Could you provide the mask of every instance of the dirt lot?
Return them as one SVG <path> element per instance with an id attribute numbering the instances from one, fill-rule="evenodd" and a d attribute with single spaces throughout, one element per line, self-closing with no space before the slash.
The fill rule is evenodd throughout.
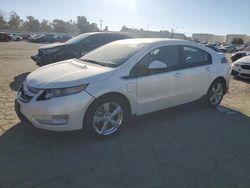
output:
<path id="1" fill-rule="evenodd" d="M 179 187 L 188 187 L 193 188 L 197 187 L 226 188 L 250 187 L 250 82 L 243 80 L 237 80 L 231 79 L 230 90 L 223 100 L 221 107 L 215 110 L 203 107 L 199 102 L 193 103 L 131 119 L 129 125 L 115 138 L 103 141 L 96 141 L 81 132 L 58 133 L 43 131 L 19 122 L 14 111 L 14 100 L 16 91 L 27 74 L 37 68 L 35 64 L 30 58 L 40 45 L 23 42 L 11 42 L 9 43 L 0 43 L 0 170 L 0 188 L 7 187 L 113 187 Z"/>

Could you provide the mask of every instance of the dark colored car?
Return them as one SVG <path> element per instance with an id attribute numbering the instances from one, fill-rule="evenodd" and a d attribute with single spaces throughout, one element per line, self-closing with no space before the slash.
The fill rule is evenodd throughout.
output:
<path id="1" fill-rule="evenodd" d="M 246 56 L 250 55 L 250 51 L 239 51 L 237 52 L 232 54 L 231 58 L 232 62 L 234 62 L 239 59 L 245 56 Z"/>
<path id="2" fill-rule="evenodd" d="M 47 45 L 42 47 L 38 49 L 38 54 L 31 56 L 31 57 L 37 64 L 37 65 L 41 66 L 55 62 L 74 58 L 78 58 L 95 49 L 101 46 L 111 42 L 117 40 L 132 38 L 133 37 L 123 34 L 119 33 L 103 32 L 95 32 L 93 33 L 87 33 L 79 35 L 71 39 L 64 43 L 58 43 Z"/>
<path id="3" fill-rule="evenodd" d="M 250 55 L 250 46 L 246 47 L 241 51 L 238 51 L 232 54 L 231 58 L 232 62 L 233 62 L 245 56 L 246 56 Z"/>
<path id="4" fill-rule="evenodd" d="M 7 35 L 9 34 L 4 33 L 0 33 L 0 41 L 4 42 L 8 42 L 12 39 L 11 36 Z"/>
<path id="5" fill-rule="evenodd" d="M 21 34 L 22 39 L 27 40 L 28 40 L 29 37 L 30 39 L 31 35 L 27 33 L 22 33 L 24 34 Z"/>
<path id="6" fill-rule="evenodd" d="M 45 35 L 43 35 L 33 38 L 29 38 L 30 43 L 31 42 L 40 43 L 52 43 L 56 42 L 56 38 L 55 35 L 49 34 Z"/>
<path id="7" fill-rule="evenodd" d="M 205 44 L 205 46 L 217 52 L 222 52 L 220 49 L 213 45 Z"/>

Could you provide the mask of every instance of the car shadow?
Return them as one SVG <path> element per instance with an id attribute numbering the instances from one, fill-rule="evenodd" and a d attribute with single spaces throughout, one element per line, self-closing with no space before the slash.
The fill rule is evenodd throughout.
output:
<path id="1" fill-rule="evenodd" d="M 250 84 L 250 79 L 237 77 L 234 77 L 235 80 L 240 81 L 245 83 Z"/>
<path id="2" fill-rule="evenodd" d="M 38 129 L 24 123 L 19 123 L 15 125 L 0 136 L 0 187 L 44 187 L 48 186 L 63 187 L 101 187 L 109 185 L 105 187 L 129 187 L 137 185 L 141 187 L 160 187 L 172 182 L 169 187 L 173 187 L 173 183 L 183 183 L 182 187 L 188 182 L 182 181 L 182 178 L 188 176 L 189 186 L 202 180 L 196 175 L 216 171 L 216 165 L 220 167 L 217 179 L 223 178 L 232 175 L 227 173 L 229 168 L 223 169 L 219 162 L 230 160 L 229 165 L 234 165 L 233 160 L 236 156 L 241 160 L 249 160 L 249 153 L 247 149 L 250 139 L 250 118 L 239 112 L 222 107 L 215 109 L 206 108 L 196 102 L 137 117 L 132 117 L 127 126 L 123 128 L 120 134 L 110 139 L 102 140 L 96 140 L 81 131 L 63 132 L 52 132 Z M 249 166 L 231 166 L 237 172 L 243 171 L 245 176 L 250 177 L 250 172 L 245 170 Z M 193 182 L 193 177 L 199 178 Z M 211 182 L 217 182 L 210 177 Z M 206 184 L 199 184 L 206 188 Z M 232 173 L 233 178 L 237 174 Z M 240 179 L 242 174 L 237 175 Z"/>
<path id="3" fill-rule="evenodd" d="M 25 72 L 27 73 L 23 73 L 14 77 L 14 79 L 9 85 L 10 88 L 14 91 L 18 91 L 21 86 L 21 85 L 27 76 L 30 72 Z"/>

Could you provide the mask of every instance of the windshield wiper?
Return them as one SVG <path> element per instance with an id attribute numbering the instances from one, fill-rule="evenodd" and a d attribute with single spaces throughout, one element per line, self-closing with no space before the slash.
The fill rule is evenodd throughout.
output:
<path id="1" fill-rule="evenodd" d="M 113 64 L 107 63 L 101 61 L 97 61 L 89 59 L 83 59 L 79 58 L 79 60 L 92 63 L 97 64 L 104 66 L 113 67 Z"/>

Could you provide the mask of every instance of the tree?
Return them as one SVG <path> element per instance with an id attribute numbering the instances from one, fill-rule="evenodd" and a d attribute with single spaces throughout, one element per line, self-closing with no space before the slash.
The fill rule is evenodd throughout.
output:
<path id="1" fill-rule="evenodd" d="M 41 31 L 46 32 L 52 32 L 53 30 L 53 29 L 48 20 L 43 19 L 40 24 L 41 30 Z"/>
<path id="2" fill-rule="evenodd" d="M 52 24 L 55 32 L 61 32 L 63 33 L 67 32 L 67 23 L 65 21 L 57 19 L 53 20 Z"/>
<path id="3" fill-rule="evenodd" d="M 36 19 L 32 16 L 28 16 L 26 17 L 27 19 L 23 24 L 23 30 L 30 31 L 40 31 L 41 29 L 40 23 L 38 19 Z"/>
<path id="4" fill-rule="evenodd" d="M 88 22 L 86 17 L 84 16 L 77 16 L 77 26 L 80 32 L 80 33 L 84 33 L 88 32 L 88 28 L 89 22 Z"/>
<path id="5" fill-rule="evenodd" d="M 68 20 L 70 21 L 66 22 L 67 26 L 67 32 L 71 33 L 75 33 L 78 32 L 77 24 L 72 20 Z"/>
<path id="6" fill-rule="evenodd" d="M 122 26 L 121 30 L 119 30 L 124 32 L 128 30 L 129 29 L 125 26 Z"/>
<path id="7" fill-rule="evenodd" d="M 6 29 L 7 27 L 7 23 L 4 18 L 3 15 L 0 15 L 0 30 Z"/>
<path id="8" fill-rule="evenodd" d="M 34 32 L 38 31 L 47 32 L 56 32 L 61 33 L 59 32 L 66 33 L 76 33 L 78 32 L 83 33 L 95 31 L 99 31 L 96 23 L 89 23 L 86 17 L 84 16 L 79 16 L 77 17 L 77 21 L 73 21 L 73 20 L 66 21 L 59 19 L 55 19 L 51 22 L 45 19 L 44 18 L 41 22 L 37 19 L 32 16 L 27 16 L 25 21 L 24 21 L 18 16 L 16 12 L 12 11 L 11 13 L 4 12 L 0 10 L 0 30 L 8 29 L 13 30 L 33 31 Z M 10 18 L 8 22 L 5 19 L 5 14 L 8 14 Z"/>
<path id="9" fill-rule="evenodd" d="M 104 30 L 103 31 L 107 32 L 109 30 L 108 27 L 109 26 L 105 26 Z"/>
<path id="10" fill-rule="evenodd" d="M 18 15 L 13 11 L 10 13 L 10 20 L 8 22 L 9 28 L 15 30 L 19 30 L 22 23 L 22 21 Z"/>
<path id="11" fill-rule="evenodd" d="M 95 32 L 99 31 L 99 30 L 96 23 L 93 23 L 89 24 L 88 28 L 88 32 Z"/>
<path id="12" fill-rule="evenodd" d="M 92 32 L 93 31 L 98 31 L 98 28 L 96 23 L 91 23 L 91 24 L 88 22 L 86 17 L 84 16 L 78 16 L 77 19 L 77 28 L 78 28 L 80 33 Z"/>
<path id="13" fill-rule="evenodd" d="M 234 38 L 231 43 L 234 44 L 239 45 L 244 43 L 243 39 L 241 38 Z"/>

